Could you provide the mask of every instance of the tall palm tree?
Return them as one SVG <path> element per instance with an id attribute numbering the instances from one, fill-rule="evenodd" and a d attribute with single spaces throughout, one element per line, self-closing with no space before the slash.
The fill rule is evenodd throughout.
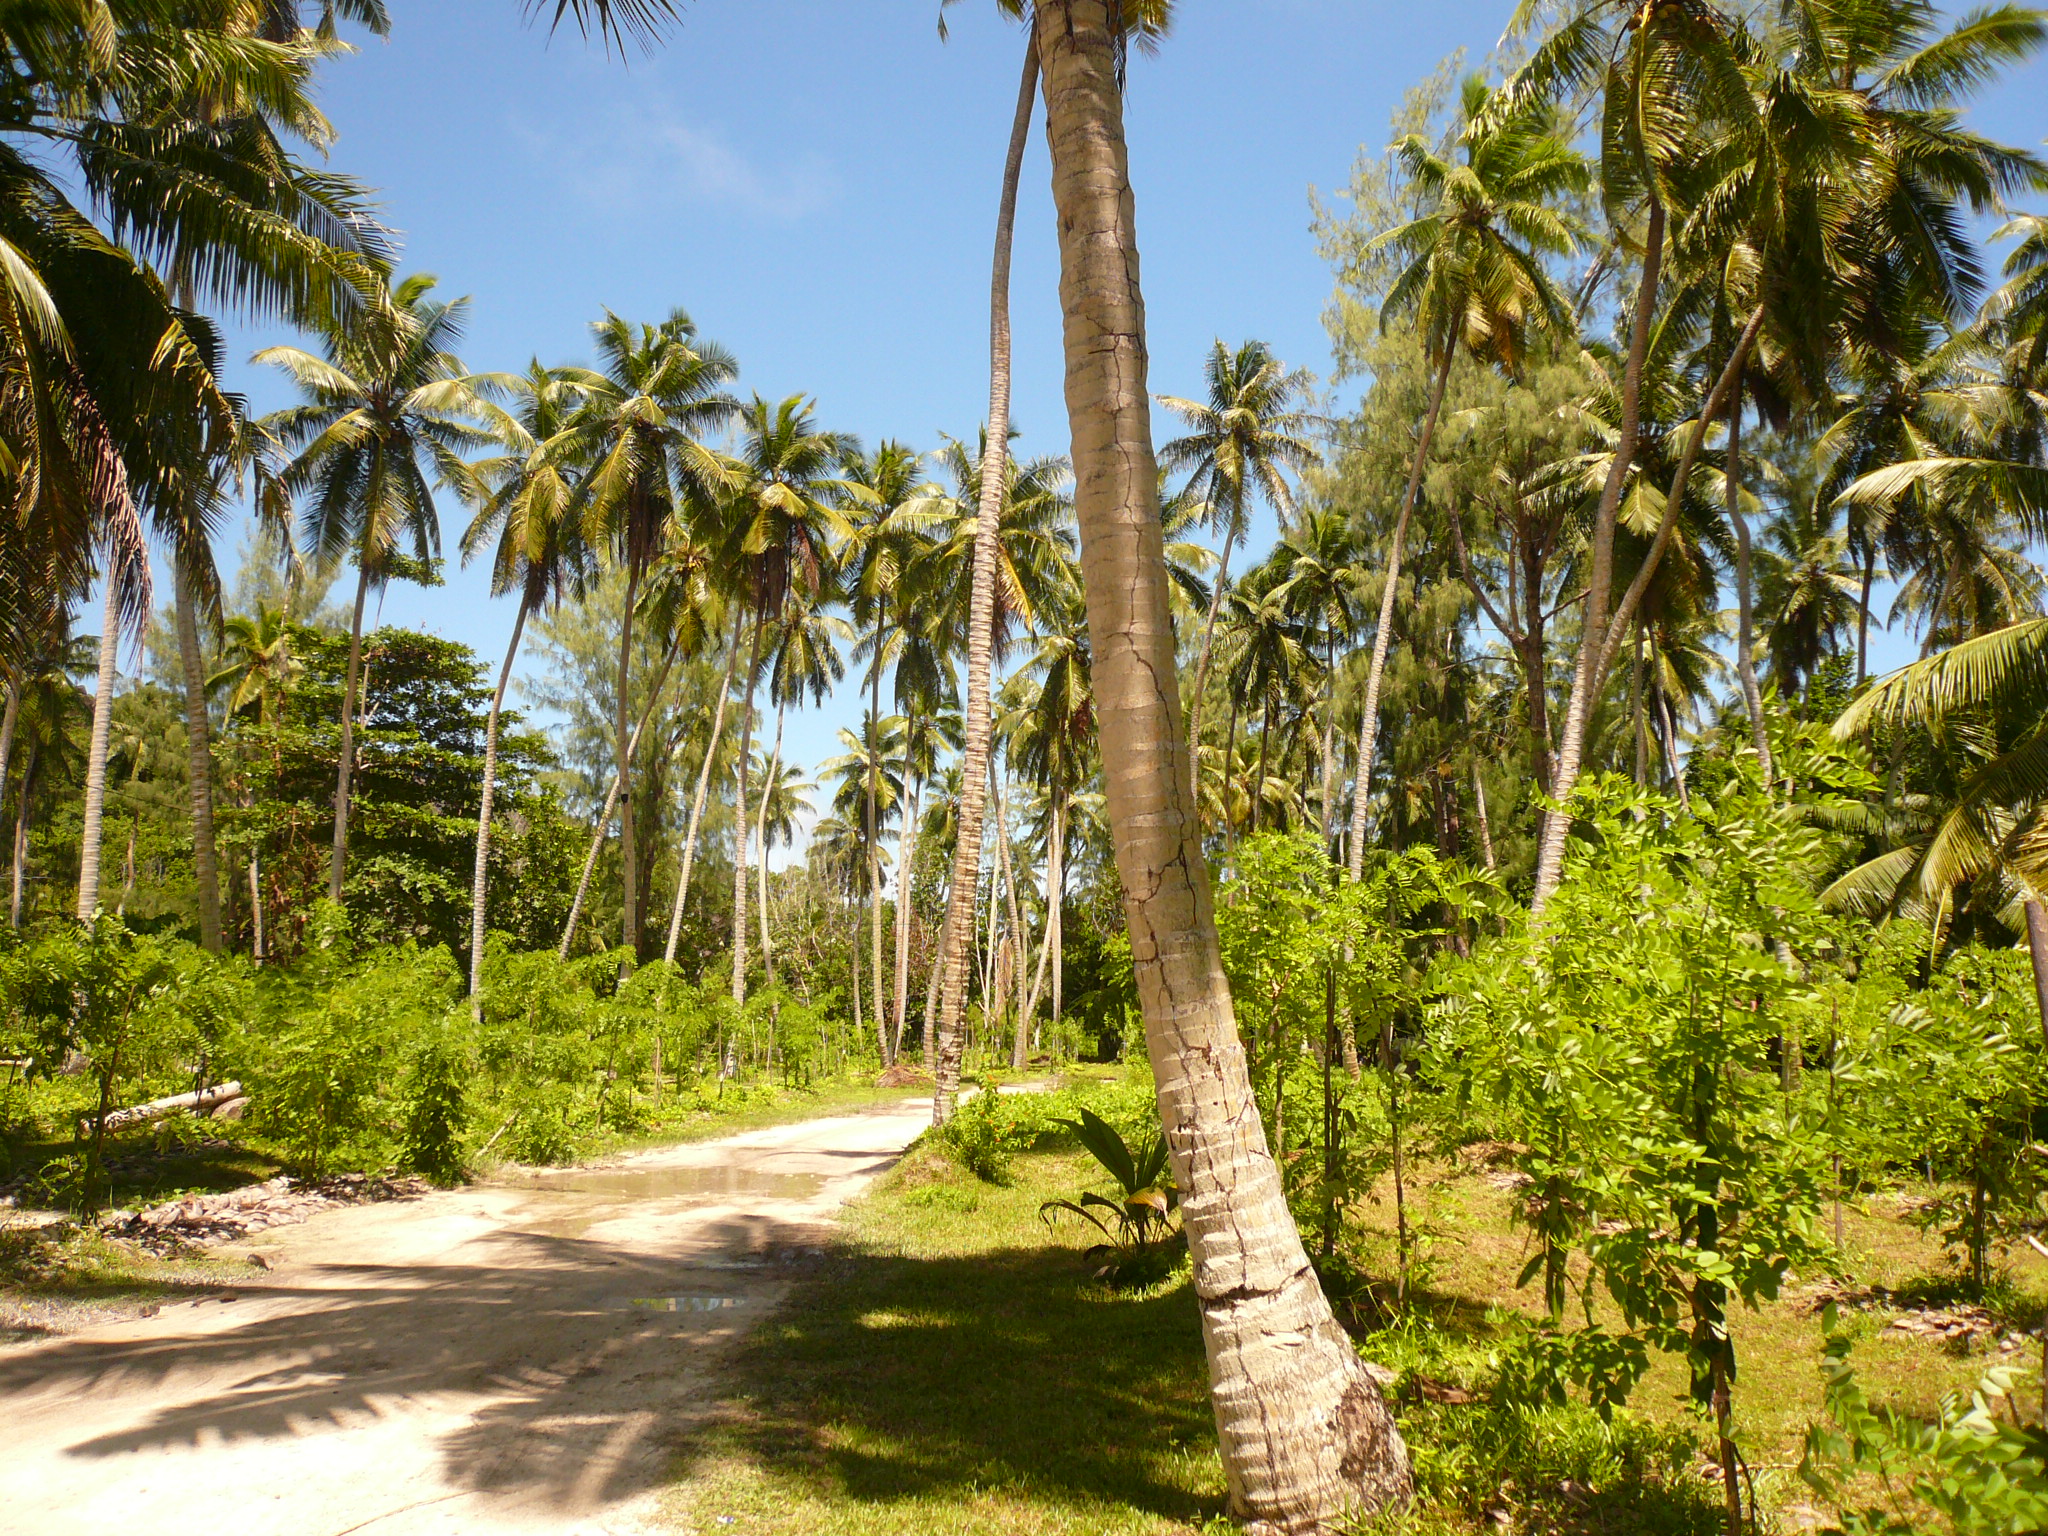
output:
<path id="1" fill-rule="evenodd" d="M 738 459 L 744 479 L 734 501 L 736 512 L 726 536 L 728 567 L 743 574 L 746 604 L 754 619 L 741 728 L 736 804 L 742 817 L 735 871 L 732 998 L 743 1004 L 746 990 L 746 845 L 747 768 L 764 639 L 793 597 L 815 598 L 836 567 L 836 548 L 850 531 L 842 505 L 853 489 L 836 471 L 861 451 L 854 437 L 818 428 L 808 399 L 795 395 L 773 404 L 757 395 L 741 414 Z"/>
<path id="2" fill-rule="evenodd" d="M 488 714 L 472 892 L 470 994 L 480 992 L 485 943 L 487 878 L 500 720 L 504 698 L 528 619 L 580 587 L 589 563 L 580 520 L 575 514 L 573 470 L 562 459 L 571 415 L 583 400 L 583 385 L 575 375 L 542 367 L 536 358 L 525 374 L 493 382 L 512 396 L 510 409 L 492 407 L 486 419 L 499 453 L 470 466 L 465 485 L 478 508 L 460 543 L 465 564 L 491 545 L 491 588 L 493 596 L 515 595 L 514 625 Z"/>
<path id="3" fill-rule="evenodd" d="M 899 824 L 894 933 L 894 974 L 888 1066 L 899 1058 L 907 1018 L 911 929 L 911 881 L 920 840 L 919 826 L 923 787 L 938 774 L 942 751 L 958 751 L 964 743 L 959 712 L 922 692 L 903 693 L 899 684 L 898 709 L 904 721 L 904 772 L 908 782 L 908 803 Z"/>
<path id="4" fill-rule="evenodd" d="M 1349 854 L 1350 879 L 1362 879 L 1366 821 L 1379 721 L 1379 705 L 1407 536 L 1455 358 L 1461 349 L 1508 372 L 1518 371 L 1531 330 L 1566 326 L 1570 305 L 1543 265 L 1545 258 L 1572 254 L 1581 236 L 1576 221 L 1558 205 L 1588 187 L 1592 174 L 1547 105 L 1536 99 L 1516 101 L 1473 76 L 1463 85 L 1459 159 L 1444 158 L 1419 134 L 1406 135 L 1393 149 L 1426 211 L 1373 240 L 1371 249 L 1392 254 L 1402 265 L 1382 305 L 1381 324 L 1412 310 L 1432 377 L 1411 469 L 1389 545 L 1360 726 Z"/>
<path id="5" fill-rule="evenodd" d="M 1837 653 L 1857 614 L 1857 573 L 1850 562 L 1848 539 L 1839 527 L 1834 508 L 1821 498 L 1796 499 L 1766 529 L 1760 556 L 1759 604 L 1766 617 L 1765 646 L 1772 676 L 1784 695 L 1794 694 L 1826 657 Z"/>
<path id="6" fill-rule="evenodd" d="M 608 549 L 614 564 L 626 574 L 625 608 L 620 638 L 614 745 L 619 755 L 621 859 L 626 940 L 637 955 L 642 939 L 639 868 L 632 787 L 629 682 L 637 606 L 649 566 L 694 510 L 717 503 L 736 483 L 735 471 L 702 437 L 737 415 L 738 403 L 724 388 L 738 373 L 737 363 L 725 349 L 700 338 L 688 314 L 677 308 L 660 325 L 633 325 L 610 311 L 592 327 L 602 369 L 585 380 L 587 395 L 576 415 L 565 452 L 588 463 L 576 491 L 586 542 Z"/>
<path id="7" fill-rule="evenodd" d="M 906 600 L 905 574 L 921 554 L 931 516 L 918 508 L 924 493 L 921 455 L 899 443 L 883 442 L 871 457 L 863 456 L 846 465 L 846 478 L 858 489 L 849 506 L 850 535 L 841 553 L 853 621 L 868 632 L 861 649 L 868 664 L 869 721 L 879 720 L 882 673 L 905 632 L 914 627 L 915 617 Z M 879 1021 L 886 1017 L 879 869 L 871 866 L 868 879 L 873 1015 Z M 867 844 L 871 861 L 879 857 L 876 792 L 872 784 L 865 808 Z"/>
<path id="8" fill-rule="evenodd" d="M 1032 18 L 1043 72 L 1060 248 L 1068 400 L 1094 690 L 1098 704 L 1105 791 L 1162 1118 L 1186 1222 L 1232 1512 L 1271 1530 L 1309 1530 L 1348 1509 L 1402 1504 L 1411 1488 L 1404 1444 L 1378 1392 L 1333 1317 L 1303 1251 L 1259 1117 L 1219 953 L 1175 679 L 1175 644 L 1146 381 L 1145 325 L 1124 131 L 1120 62 L 1127 12 L 1119 0 L 1063 0 L 1038 6 Z M 1270 1341 L 1292 1340 L 1281 1363 Z"/>
<path id="9" fill-rule="evenodd" d="M 1360 616 L 1360 593 L 1368 574 L 1349 516 L 1335 507 L 1311 507 L 1299 526 L 1280 541 L 1271 560 L 1283 580 L 1273 593 L 1304 625 L 1303 643 L 1312 647 L 1318 634 L 1322 642 L 1321 670 L 1325 688 L 1320 746 L 1320 832 L 1327 846 L 1334 831 L 1336 788 L 1335 726 L 1338 648 L 1355 633 Z"/>
<path id="10" fill-rule="evenodd" d="M 282 447 L 297 454 L 278 474 L 279 490 L 302 505 L 299 534 L 309 560 L 330 569 L 353 559 L 358 571 L 342 706 L 328 895 L 336 903 L 342 898 L 354 749 L 353 731 L 362 656 L 362 621 L 368 593 L 401 573 L 423 574 L 439 556 L 439 524 L 432 485 L 462 482 L 462 453 L 482 439 L 473 423 L 482 407 L 451 348 L 460 337 L 468 300 L 440 301 L 430 298 L 436 279 L 417 273 L 394 283 L 385 304 L 326 336 L 322 357 L 288 346 L 266 348 L 253 360 L 278 366 L 298 385 L 306 403 L 271 414 L 261 425 Z"/>
<path id="11" fill-rule="evenodd" d="M 1159 400 L 1191 429 L 1165 445 L 1158 456 L 1164 473 L 1188 472 L 1224 532 L 1216 580 L 1203 630 L 1190 709 L 1189 739 L 1198 743 L 1214 635 L 1234 543 L 1245 535 L 1252 498 L 1262 493 L 1279 518 L 1284 537 L 1295 510 L 1285 474 L 1320 466 L 1322 457 L 1306 436 L 1318 422 L 1295 405 L 1309 390 L 1305 372 L 1288 372 L 1263 341 L 1247 340 L 1232 354 L 1218 338 L 1204 364 L 1205 402 L 1163 395 Z"/>

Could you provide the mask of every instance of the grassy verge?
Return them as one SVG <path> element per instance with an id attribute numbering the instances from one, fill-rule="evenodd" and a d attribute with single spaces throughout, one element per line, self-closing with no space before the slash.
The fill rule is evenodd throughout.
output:
<path id="1" fill-rule="evenodd" d="M 761 1536 L 1191 1532 L 1218 1524 L 1223 1503 L 1197 1318 L 1185 1272 L 1140 1295 L 1114 1296 L 1089 1278 L 1080 1232 L 1043 1226 L 1037 1206 L 1095 1183 L 1087 1159 L 1057 1148 L 1018 1157 L 1008 1187 L 982 1185 L 934 1151 L 919 1151 L 848 1212 L 841 1247 L 826 1272 L 800 1283 L 785 1311 L 743 1347 L 733 1397 L 681 1450 L 669 1509 L 685 1529 Z M 1721 1528 L 1720 1497 L 1680 1360 L 1663 1357 L 1610 1425 L 1581 1404 L 1532 1408 L 1499 1390 L 1502 1352 L 1535 1299 L 1513 1285 L 1527 1253 L 1510 1217 L 1513 1196 L 1484 1171 L 1444 1165 L 1419 1169 L 1409 1213 L 1428 1238 L 1409 1312 L 1361 1340 L 1364 1354 L 1397 1370 L 1396 1409 L 1415 1458 L 1420 1498 L 1399 1529 L 1415 1536 L 1521 1530 L 1607 1536 L 1708 1536 Z M 1858 1370 L 1874 1400 L 1913 1413 L 1933 1412 L 1943 1392 L 1968 1389 L 1991 1363 L 2038 1364 L 2036 1350 L 2000 1352 L 1999 1335 L 2038 1324 L 2048 1297 L 2048 1266 L 2024 1256 L 1984 1304 L 1998 1327 L 1969 1344 L 1886 1332 L 1887 1323 L 1918 1308 L 1963 1304 L 1936 1242 L 1899 1219 L 1897 1202 L 1881 1200 L 1845 1216 L 1847 1285 L 1800 1275 L 1778 1302 L 1735 1318 L 1740 1433 L 1766 1531 L 1810 1526 L 1817 1516 L 1794 1473 L 1806 1427 L 1821 1413 L 1821 1303 L 1844 1292 L 1854 1307 Z M 1391 1255 L 1391 1190 L 1356 1236 Z"/>
<path id="2" fill-rule="evenodd" d="M 1133 1536 L 1197 1529 L 1220 1512 L 1223 1496 L 1194 1301 L 1183 1274 L 1139 1296 L 1113 1296 L 1089 1279 L 1078 1233 L 1048 1231 L 1036 1215 L 1041 1200 L 1074 1192 L 1089 1181 L 1083 1158 L 1057 1151 L 1019 1157 L 1009 1187 L 983 1185 L 932 1151 L 918 1151 L 849 1213 L 844 1249 L 826 1273 L 803 1283 L 788 1310 L 753 1338 L 740 1360 L 741 1395 L 683 1451 L 672 1511 L 696 1531 L 881 1536 L 931 1532 Z"/>

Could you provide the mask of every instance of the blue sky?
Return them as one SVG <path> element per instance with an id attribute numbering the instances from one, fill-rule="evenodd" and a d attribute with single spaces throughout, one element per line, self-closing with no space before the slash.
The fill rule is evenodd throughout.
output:
<path id="1" fill-rule="evenodd" d="M 405 270 L 427 270 L 474 303 L 463 359 L 476 370 L 588 360 L 588 325 L 606 306 L 631 319 L 657 319 L 679 304 L 741 359 L 743 391 L 813 394 L 825 425 L 932 448 L 942 432 L 972 433 L 985 409 L 988 264 L 996 188 L 1021 59 L 1021 34 L 983 0 L 953 7 L 950 43 L 936 35 L 937 0 L 695 0 L 667 47 L 626 61 L 520 22 L 517 0 L 391 0 L 393 35 L 327 67 L 321 99 L 339 134 L 330 162 L 378 189 L 385 220 L 403 235 Z M 1308 188 L 1341 188 L 1362 145 L 1377 153 L 1399 96 L 1455 48 L 1483 61 L 1512 6 L 1506 1 L 1184 0 L 1176 33 L 1157 58 L 1132 58 L 1129 127 L 1155 392 L 1198 393 L 1200 359 L 1213 338 L 1264 338 L 1289 362 L 1326 373 L 1331 359 L 1319 318 L 1331 284 L 1309 233 Z M 1065 452 L 1054 239 L 1042 133 L 1025 165 L 1014 282 L 1016 419 L 1023 453 Z M 512 615 L 452 561 L 445 589 L 391 588 L 382 615 L 501 655 Z M 2048 129 L 2048 66 L 2038 61 L 1985 100 L 1978 127 L 2035 146 Z M 245 362 L 256 347 L 292 336 L 247 327 L 233 332 L 231 381 L 261 411 L 289 401 L 280 377 Z M 790 723 L 790 755 L 813 764 L 857 707 L 849 700 Z M 462 514 L 452 500 L 443 510 L 450 556 Z"/>

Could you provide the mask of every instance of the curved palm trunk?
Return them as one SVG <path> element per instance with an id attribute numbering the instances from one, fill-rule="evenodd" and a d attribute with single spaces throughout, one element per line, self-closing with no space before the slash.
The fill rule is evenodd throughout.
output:
<path id="1" fill-rule="evenodd" d="M 1186 1225 L 1231 1507 L 1257 1536 L 1323 1529 L 1346 1511 L 1404 1504 L 1412 1488 L 1405 1447 L 1380 1395 L 1330 1311 L 1299 1239 L 1261 1125 L 1220 955 L 1186 755 L 1149 418 L 1143 309 L 1118 80 L 1105 0 L 1047 0 L 1034 12 L 1048 109 L 1061 257 L 1067 396 L 1106 796 L 1162 1119 Z"/>
<path id="2" fill-rule="evenodd" d="M 193 588 L 181 559 L 176 562 L 175 617 L 186 708 L 189 777 L 201 946 L 217 954 L 222 949 L 222 912 L 215 822 L 211 722 L 206 700 L 203 665 Z M 0 769 L 0 784 L 4 784 L 4 769 Z"/>
<path id="3" fill-rule="evenodd" d="M 748 759 L 766 619 L 764 614 L 756 611 L 737 768 L 735 878 L 733 917 L 733 955 L 731 995 L 735 1004 L 744 1004 L 746 994 L 746 907 L 749 829 L 747 815 Z"/>
<path id="4" fill-rule="evenodd" d="M 515 617 L 515 623 L 487 720 L 477 841 L 473 875 L 470 976 L 469 989 L 472 997 L 480 991 L 485 944 L 487 879 L 491 816 L 494 798 L 499 726 L 503 703 L 528 614 L 527 604 L 522 600 Z"/>
<path id="5" fill-rule="evenodd" d="M 990 403 L 983 459 L 970 594 L 967 704 L 964 725 L 962 800 L 958 814 L 958 835 L 941 944 L 943 976 L 935 1063 L 934 1122 L 943 1123 L 952 1115 L 960 1071 L 962 1018 L 982 844 L 982 799 L 976 788 L 987 780 L 990 727 L 990 688 L 994 583 L 998 555 L 999 521 L 1008 455 L 1011 355 L 1009 283 L 1017 190 L 1039 75 L 1039 46 L 1035 37 L 1027 39 L 1022 75 L 1005 166 L 992 264 L 990 343 Z"/>
<path id="6" fill-rule="evenodd" d="M 1596 518 L 1594 552 L 1579 659 L 1554 770 L 1552 798 L 1561 808 L 1547 813 L 1543 821 L 1531 914 L 1538 917 L 1559 882 L 1572 817 L 1562 807 L 1576 788 L 1593 707 L 1647 587 L 1671 541 L 1682 499 L 1705 438 L 1742 371 L 1766 313 L 1761 304 L 1754 309 L 1698 415 L 1696 429 L 1688 436 L 1669 488 L 1663 517 L 1654 542 L 1610 616 L 1605 609 L 1612 578 L 1613 514 L 1606 510 L 1610 490 L 1618 508 L 1621 486 L 1612 471 Z M 1647 311 L 1654 305 L 1653 264 L 1646 264 L 1645 286 L 1639 297 L 1635 328 L 1647 336 Z M 1629 385 L 1625 374 L 1623 436 L 1632 454 L 1634 417 Z M 1632 336 L 1630 362 L 1639 392 L 1641 360 Z M 1601 528 L 1606 527 L 1605 547 L 1600 543 Z"/>
<path id="7" fill-rule="evenodd" d="M 1220 555 L 1217 576 L 1205 622 L 1189 713 L 1188 739 L 1190 743 L 1190 787 L 1195 803 L 1199 806 L 1199 763 L 1202 717 L 1214 635 L 1226 586 L 1230 560 L 1236 535 L 1236 521 L 1234 516 L 1226 526 L 1224 543 Z M 1226 821 L 1228 816 L 1226 795 Z"/>
<path id="8" fill-rule="evenodd" d="M 622 942 L 638 956 L 640 934 L 638 915 L 638 877 L 630 769 L 638 732 L 628 734 L 630 665 L 636 604 L 641 573 L 637 563 L 631 563 L 628 572 L 617 677 L 615 739 L 618 744 L 618 768 L 620 832 L 623 889 Z"/>
<path id="9" fill-rule="evenodd" d="M 1737 669 L 1754 743 L 1767 787 L 1772 782 L 1773 768 L 1755 668 L 1753 646 L 1753 592 L 1751 531 L 1741 508 L 1740 486 L 1742 393 L 1739 383 L 1730 407 L 1725 475 L 1727 512 L 1737 537 L 1738 638 Z"/>
<path id="10" fill-rule="evenodd" d="M 76 916 L 81 923 L 91 923 L 99 904 L 99 886 L 106 784 L 106 772 L 119 630 L 118 583 L 108 578 L 86 776 L 77 909 Z"/>
<path id="11" fill-rule="evenodd" d="M 768 861 L 768 818 L 772 793 L 781 766 L 785 710 L 785 705 L 778 701 L 775 741 L 768 774 L 761 789 L 757 826 L 757 842 L 760 860 L 758 887 L 758 902 L 761 946 L 766 983 L 771 989 L 775 984 L 774 959 L 769 920 Z"/>
<path id="12" fill-rule="evenodd" d="M 673 963 L 679 939 L 680 927 L 710 782 L 722 733 L 732 683 L 738 664 L 743 615 L 735 619 L 727 666 L 721 682 L 711 729 L 694 796 L 683 848 L 681 867 L 664 949 L 664 962 Z"/>
<path id="13" fill-rule="evenodd" d="M 23 910 L 26 855 L 29 825 L 29 799 L 38 752 L 32 744 L 19 785 L 19 803 L 13 836 L 10 905 L 10 928 L 16 931 L 20 929 Z"/>
<path id="14" fill-rule="evenodd" d="M 890 1059 L 887 1030 L 889 1015 L 884 990 L 883 929 L 880 905 L 882 889 L 879 860 L 878 787 L 880 742 L 879 735 L 879 694 L 881 646 L 878 632 L 876 654 L 871 673 L 870 736 L 868 745 L 867 826 L 868 892 L 870 939 L 870 965 L 874 1019 L 876 1023 L 880 1065 L 886 1068 Z"/>
<path id="15" fill-rule="evenodd" d="M 2029 952 L 2037 996 L 2037 1003 L 2044 1043 L 2048 1045 L 2048 914 L 2038 900 L 2029 897 L 2024 903 Z"/>
<path id="16" fill-rule="evenodd" d="M 4 810 L 11 763 L 14 738 L 17 730 L 21 703 L 21 690 L 11 679 L 6 686 L 4 711 L 0 711 L 0 810 Z"/>
<path id="17" fill-rule="evenodd" d="M 910 941 L 910 880 L 916 845 L 915 827 L 921 799 L 921 781 L 913 780 L 907 810 L 899 832 L 894 933 L 894 969 L 892 993 L 892 1038 L 885 1065 L 892 1065 L 899 1059 L 906 1022 Z"/>
<path id="18" fill-rule="evenodd" d="M 354 747 L 353 732 L 361 670 L 361 629 L 369 581 L 368 566 L 359 563 L 359 581 L 353 609 L 340 729 L 339 762 L 334 807 L 335 823 L 329 875 L 329 900 L 338 903 L 342 898 L 347 842 Z"/>
<path id="19" fill-rule="evenodd" d="M 1362 880 L 1366 825 L 1379 719 L 1379 703 L 1389 648 L 1406 536 L 1426 466 L 1457 348 L 1448 348 L 1437 370 L 1391 545 L 1369 669 L 1357 750 L 1357 767 L 1350 827 L 1347 871 L 1352 882 Z"/>

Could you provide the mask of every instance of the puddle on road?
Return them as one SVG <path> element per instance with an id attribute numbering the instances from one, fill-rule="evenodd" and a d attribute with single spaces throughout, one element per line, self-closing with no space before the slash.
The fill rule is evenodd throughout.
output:
<path id="1" fill-rule="evenodd" d="M 744 1197 L 805 1201 L 820 1195 L 828 1180 L 824 1174 L 771 1173 L 733 1167 L 572 1170 L 505 1180 L 505 1186 L 548 1193 L 595 1195 L 620 1200 L 685 1199 L 695 1201 L 710 1201 Z"/>
<path id="2" fill-rule="evenodd" d="M 666 1313 L 689 1312 L 707 1312 L 731 1309 L 744 1305 L 744 1298 L 725 1296 L 686 1295 L 680 1296 L 642 1297 L 627 1299 L 626 1304 L 632 1308 Z"/>

